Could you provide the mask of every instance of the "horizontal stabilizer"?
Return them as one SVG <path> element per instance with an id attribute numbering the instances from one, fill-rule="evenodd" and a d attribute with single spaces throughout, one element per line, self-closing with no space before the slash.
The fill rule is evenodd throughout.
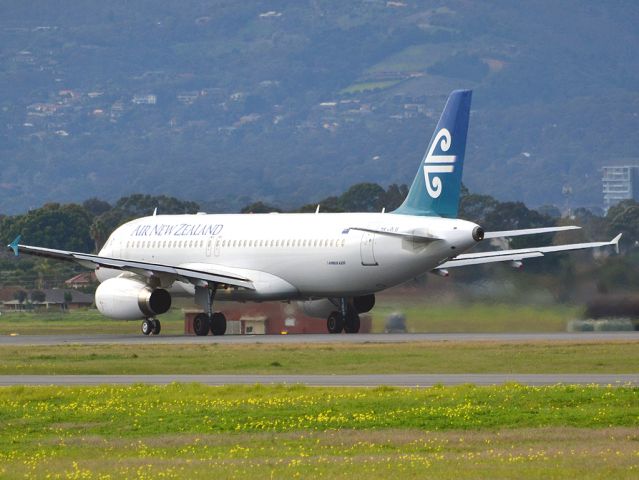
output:
<path id="1" fill-rule="evenodd" d="M 500 238 L 509 237 L 538 234 L 548 233 L 571 230 L 582 229 L 578 226 L 557 226 L 555 227 L 549 227 L 526 229 L 505 231 L 485 232 L 484 239 Z"/>
<path id="2" fill-rule="evenodd" d="M 530 258 L 542 257 L 545 255 L 540 252 L 516 253 L 505 253 L 508 251 L 504 251 L 502 255 L 498 255 L 472 258 L 465 258 L 461 259 L 458 257 L 443 264 L 438 269 L 446 268 L 450 268 L 473 265 L 480 264 L 513 261 L 521 261 Z"/>
<path id="3" fill-rule="evenodd" d="M 502 250 L 464 254 L 458 256 L 450 260 L 439 265 L 437 268 L 443 269 L 471 265 L 509 261 L 519 261 L 528 258 L 540 257 L 547 253 L 552 253 L 588 249 L 609 246 L 614 246 L 618 249 L 618 243 L 621 237 L 621 233 L 612 240 L 607 242 L 593 242 L 531 248 L 507 250 Z"/>

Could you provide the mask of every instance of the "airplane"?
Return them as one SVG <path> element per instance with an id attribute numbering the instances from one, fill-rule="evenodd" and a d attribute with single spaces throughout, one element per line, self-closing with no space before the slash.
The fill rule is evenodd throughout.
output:
<path id="1" fill-rule="evenodd" d="M 489 232 L 473 222 L 457 218 L 472 94 L 471 90 L 456 90 L 450 94 L 406 198 L 399 208 L 391 212 L 371 213 L 319 213 L 319 209 L 314 213 L 229 214 L 153 215 L 133 220 L 117 228 L 97 255 L 20 244 L 20 235 L 9 246 L 16 256 L 21 253 L 77 263 L 94 270 L 100 283 L 95 293 L 96 306 L 103 315 L 117 319 L 142 320 L 142 334 L 160 334 L 161 324 L 157 317 L 170 309 L 173 294 L 190 295 L 204 310 L 194 318 L 194 332 L 198 335 L 224 335 L 227 322 L 223 313 L 213 309 L 216 300 L 299 302 L 308 315 L 325 319 L 329 333 L 357 333 L 360 327 L 360 314 L 370 311 L 375 306 L 375 294 L 428 272 L 446 276 L 451 268 L 495 262 L 507 262 L 518 267 L 522 261 L 550 253 L 618 245 L 621 234 L 609 241 L 465 253 L 486 239 L 556 232 L 580 227 L 565 226 Z"/>

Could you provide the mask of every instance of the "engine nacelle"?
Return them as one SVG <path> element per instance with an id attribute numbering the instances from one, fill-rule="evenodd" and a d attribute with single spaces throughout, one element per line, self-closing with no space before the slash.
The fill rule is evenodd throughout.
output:
<path id="1" fill-rule="evenodd" d="M 171 296 L 165 289 L 152 289 L 144 283 L 130 278 L 117 277 L 106 280 L 99 285 L 95 293 L 95 302 L 98 309 L 103 315 L 116 319 L 129 320 L 148 318 L 167 312 L 171 305 Z"/>
<path id="2" fill-rule="evenodd" d="M 367 295 L 359 296 L 353 298 L 353 305 L 357 312 L 358 313 L 365 313 L 371 311 L 375 304 L 375 294 L 369 294 Z"/>

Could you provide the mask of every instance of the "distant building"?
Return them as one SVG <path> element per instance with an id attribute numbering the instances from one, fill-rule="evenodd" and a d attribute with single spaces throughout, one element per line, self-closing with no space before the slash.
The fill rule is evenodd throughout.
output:
<path id="1" fill-rule="evenodd" d="M 153 94 L 147 94 L 145 95 L 134 95 L 132 101 L 133 103 L 141 105 L 142 104 L 151 105 L 155 105 L 157 102 L 157 96 Z"/>
<path id="2" fill-rule="evenodd" d="M 182 92 L 178 93 L 177 98 L 178 101 L 186 105 L 190 105 L 194 103 L 197 99 L 199 97 L 200 93 L 199 91 L 189 91 L 185 92 Z"/>
<path id="3" fill-rule="evenodd" d="M 606 211 L 611 207 L 624 200 L 632 199 L 639 200 L 639 164 L 634 165 L 629 164 L 627 165 L 605 166 L 602 169 L 602 180 L 604 204 L 604 210 Z"/>
<path id="4" fill-rule="evenodd" d="M 74 276 L 64 282 L 66 286 L 75 289 L 84 288 L 89 287 L 97 282 L 94 271 L 87 271 Z"/>

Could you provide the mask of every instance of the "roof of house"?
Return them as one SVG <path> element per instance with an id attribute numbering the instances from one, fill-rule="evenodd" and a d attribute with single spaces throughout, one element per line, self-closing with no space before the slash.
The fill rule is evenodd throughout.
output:
<path id="1" fill-rule="evenodd" d="M 83 272 L 70 278 L 65 281 L 65 284 L 69 285 L 76 284 L 84 284 L 91 283 L 96 281 L 95 275 L 93 271 L 88 272 Z"/>
<path id="2" fill-rule="evenodd" d="M 45 293 L 46 299 L 45 301 L 51 303 L 66 303 L 64 298 L 65 292 L 69 292 L 71 295 L 71 299 L 70 303 L 81 303 L 92 304 L 94 301 L 94 295 L 85 293 L 72 289 L 47 289 L 42 291 Z"/>

